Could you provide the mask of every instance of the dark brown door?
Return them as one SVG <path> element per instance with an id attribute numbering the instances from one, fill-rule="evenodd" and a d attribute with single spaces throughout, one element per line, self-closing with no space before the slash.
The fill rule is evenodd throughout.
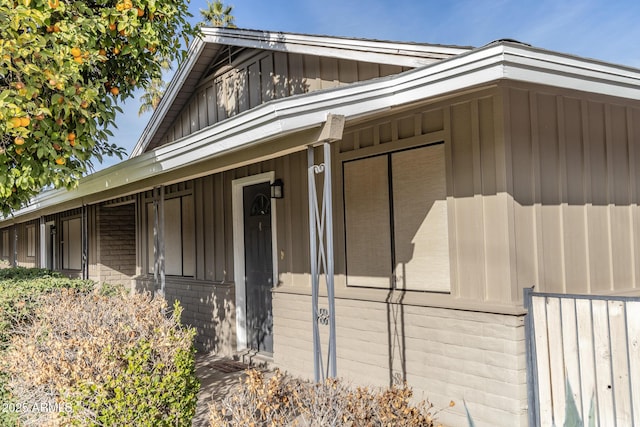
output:
<path id="1" fill-rule="evenodd" d="M 273 340 L 272 331 L 273 327 L 272 304 L 273 269 L 272 248 L 270 184 L 267 182 L 244 187 L 243 192 L 245 267 L 246 301 L 247 341 L 249 348 L 262 352 L 273 353 Z"/>

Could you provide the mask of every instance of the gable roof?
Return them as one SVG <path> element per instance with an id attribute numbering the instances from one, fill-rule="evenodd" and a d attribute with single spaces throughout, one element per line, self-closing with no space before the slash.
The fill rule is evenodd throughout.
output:
<path id="1" fill-rule="evenodd" d="M 329 36 L 322 36 L 291 33 L 212 27 L 203 27 L 201 38 L 194 40 L 190 46 L 187 59 L 177 71 L 160 103 L 142 133 L 129 157 L 134 157 L 141 154 L 154 143 L 156 138 L 161 138 L 181 112 L 193 94 L 198 84 L 222 50 L 227 46 L 323 56 L 327 57 L 416 68 L 425 66 L 453 56 L 468 52 L 472 48 L 405 42 L 397 42 Z"/>

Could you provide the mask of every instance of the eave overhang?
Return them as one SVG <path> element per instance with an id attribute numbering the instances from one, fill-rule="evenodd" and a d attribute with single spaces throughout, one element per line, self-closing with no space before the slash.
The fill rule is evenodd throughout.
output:
<path id="1" fill-rule="evenodd" d="M 139 183 L 138 191 L 145 191 L 144 180 L 182 169 L 181 177 L 187 180 L 194 177 L 190 170 L 193 165 L 259 145 L 314 128 L 320 128 L 329 113 L 345 116 L 347 122 L 403 106 L 424 102 L 491 84 L 501 80 L 510 80 L 534 83 L 640 101 L 640 70 L 546 51 L 517 44 L 501 42 L 429 66 L 385 78 L 272 101 L 199 131 L 165 146 L 129 159 L 109 168 L 83 178 L 77 189 L 72 191 L 60 190 L 48 191 L 35 198 L 31 204 L 0 223 L 4 225 L 19 221 L 20 217 L 33 216 L 40 212 L 50 211 L 54 206 L 72 203 L 82 205 L 85 198 L 91 196 L 92 200 L 102 192 Z M 302 138 L 300 149 L 309 142 Z"/>
<path id="2" fill-rule="evenodd" d="M 214 27 L 202 27 L 201 37 L 193 41 L 189 49 L 187 59 L 179 68 L 169 85 L 160 103 L 142 133 L 129 157 L 135 157 L 146 151 L 152 141 L 164 134 L 182 110 L 218 52 L 225 46 L 229 46 L 304 54 L 415 68 L 422 67 L 447 58 L 468 52 L 473 48 L 451 46 L 345 38 L 329 36 L 320 36 L 288 33 Z"/>

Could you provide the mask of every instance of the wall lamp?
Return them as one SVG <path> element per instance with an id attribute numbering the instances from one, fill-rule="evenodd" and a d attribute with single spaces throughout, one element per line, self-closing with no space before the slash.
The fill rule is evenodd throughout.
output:
<path id="1" fill-rule="evenodd" d="M 271 198 L 277 199 L 281 199 L 284 197 L 283 188 L 283 182 L 281 179 L 277 179 L 270 185 L 271 193 Z"/>

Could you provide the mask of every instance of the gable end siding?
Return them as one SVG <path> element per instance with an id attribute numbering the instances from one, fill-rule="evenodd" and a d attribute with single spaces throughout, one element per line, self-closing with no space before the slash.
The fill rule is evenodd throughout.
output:
<path id="1" fill-rule="evenodd" d="M 148 147 L 147 151 L 172 142 L 269 101 L 349 84 L 356 82 L 400 73 L 410 68 L 404 67 L 282 52 L 256 51 L 241 56 L 237 64 L 224 65 L 204 79 L 183 110 L 164 135 Z"/>

